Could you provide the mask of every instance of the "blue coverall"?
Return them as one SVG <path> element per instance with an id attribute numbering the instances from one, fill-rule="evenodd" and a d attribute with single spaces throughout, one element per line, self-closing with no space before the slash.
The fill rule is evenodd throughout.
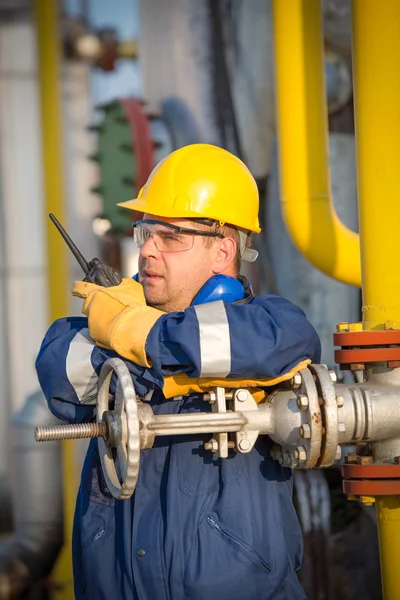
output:
<path id="1" fill-rule="evenodd" d="M 301 563 L 302 537 L 292 501 L 292 471 L 281 466 L 269 456 L 270 439 L 261 435 L 250 454 L 234 454 L 226 459 L 216 459 L 202 448 L 208 436 L 157 437 L 153 449 L 142 451 L 140 471 L 136 490 L 131 500 L 116 501 L 107 490 L 101 470 L 96 440 L 91 441 L 84 464 L 76 508 L 73 536 L 73 562 L 76 599 L 83 600 L 305 600 L 305 595 L 295 574 Z M 320 343 L 317 335 L 300 308 L 277 296 L 252 297 L 239 304 L 220 301 L 187 308 L 184 312 L 166 314 L 157 321 L 147 339 L 146 351 L 152 362 L 152 369 L 146 369 L 125 360 L 130 371 L 138 394 L 150 403 L 155 414 L 187 413 L 210 410 L 200 395 L 192 394 L 181 399 L 166 400 L 162 393 L 163 377 L 184 372 L 190 377 L 209 376 L 217 361 L 221 376 L 257 379 L 281 376 L 304 359 L 320 361 Z M 93 419 L 97 379 L 102 363 L 116 353 L 95 346 L 90 337 L 86 318 L 72 317 L 53 322 L 43 341 L 36 363 L 38 377 L 51 411 L 58 417 L 69 422 L 83 422 Z"/>

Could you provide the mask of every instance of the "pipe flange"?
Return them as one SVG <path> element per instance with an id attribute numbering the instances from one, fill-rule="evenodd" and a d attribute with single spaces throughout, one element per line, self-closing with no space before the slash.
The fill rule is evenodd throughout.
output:
<path id="1" fill-rule="evenodd" d="M 300 426 L 293 431 L 291 435 L 290 443 L 284 443 L 275 436 L 271 434 L 271 438 L 277 445 L 273 447 L 272 457 L 283 465 L 293 468 L 311 469 L 315 467 L 320 456 L 322 436 L 322 418 L 317 389 L 312 374 L 307 367 L 296 374 L 295 390 L 292 399 L 294 401 L 291 410 L 293 411 L 297 409 L 300 414 Z M 273 402 L 275 397 L 281 397 L 282 391 L 278 390 L 271 394 L 269 402 Z"/>
<path id="2" fill-rule="evenodd" d="M 304 416 L 302 419 L 302 426 L 304 430 L 308 431 L 307 426 L 311 429 L 309 430 L 310 436 L 302 440 L 302 446 L 306 453 L 306 459 L 298 463 L 298 467 L 309 469 L 315 467 L 320 456 L 322 436 L 322 418 L 317 389 L 312 374 L 308 368 L 299 371 L 302 381 L 300 387 L 296 390 L 297 394 L 297 404 Z M 307 407 L 305 405 L 307 400 Z"/>
<path id="3" fill-rule="evenodd" d="M 130 373 L 124 362 L 117 358 L 111 358 L 104 363 L 100 373 L 98 385 L 96 419 L 97 423 L 102 423 L 103 413 L 109 410 L 110 388 L 111 379 L 114 372 L 117 377 L 117 381 L 114 410 L 117 416 L 120 425 L 114 433 L 114 441 L 117 457 L 117 469 L 112 450 L 102 438 L 98 438 L 98 447 L 104 476 L 110 493 L 117 499 L 126 499 L 132 496 L 135 489 L 138 476 L 140 460 L 140 436 L 136 394 Z"/>
<path id="4" fill-rule="evenodd" d="M 335 350 L 335 361 L 340 364 L 342 369 L 352 365 L 363 365 L 376 362 L 386 362 L 389 368 L 394 368 L 400 366 L 400 330 L 374 330 L 348 331 L 344 330 L 333 334 L 334 346 L 339 346 L 342 348 Z"/>
<path id="5" fill-rule="evenodd" d="M 322 440 L 319 459 L 316 466 L 321 467 L 328 467 L 335 463 L 339 438 L 339 423 L 335 389 L 331 376 L 325 366 L 313 364 L 309 366 L 310 372 L 314 375 L 316 387 L 318 391 L 319 401 L 321 406 L 322 422 Z"/>
<path id="6" fill-rule="evenodd" d="M 375 496 L 400 495 L 400 464 L 351 464 L 347 463 L 342 466 L 343 484 L 343 491 L 346 495 L 361 496 Z"/>

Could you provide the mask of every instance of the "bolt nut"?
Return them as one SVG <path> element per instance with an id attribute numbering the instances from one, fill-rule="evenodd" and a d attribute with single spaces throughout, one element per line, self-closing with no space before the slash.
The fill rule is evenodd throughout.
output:
<path id="1" fill-rule="evenodd" d="M 304 462 L 307 458 L 307 454 L 305 448 L 302 446 L 298 446 L 295 451 L 295 456 L 298 460 L 300 462 Z"/>
<path id="2" fill-rule="evenodd" d="M 299 395 L 297 399 L 297 405 L 300 410 L 307 410 L 309 405 L 309 401 L 307 396 L 305 395 Z"/>
<path id="3" fill-rule="evenodd" d="M 343 407 L 344 403 L 344 399 L 343 396 L 336 396 L 336 401 L 338 409 L 339 408 Z"/>
<path id="4" fill-rule="evenodd" d="M 296 373 L 292 379 L 291 379 L 290 383 L 293 388 L 295 388 L 295 389 L 300 387 L 302 382 L 302 378 L 300 373 Z"/>
<path id="5" fill-rule="evenodd" d="M 342 451 L 340 446 L 338 444 L 335 457 L 335 460 L 339 460 L 341 459 Z"/>
<path id="6" fill-rule="evenodd" d="M 356 464 L 357 462 L 357 454 L 354 452 L 349 452 L 345 457 L 345 463 L 348 464 Z"/>
<path id="7" fill-rule="evenodd" d="M 333 370 L 329 370 L 329 374 L 330 378 L 333 383 L 337 383 L 337 375 L 335 371 Z"/>
<path id="8" fill-rule="evenodd" d="M 207 450 L 208 450 L 214 453 L 218 451 L 219 446 L 218 441 L 214 438 L 213 438 L 208 442 L 204 443 L 204 449 Z"/>
<path id="9" fill-rule="evenodd" d="M 243 440 L 240 440 L 238 445 L 240 449 L 240 450 L 245 451 L 249 450 L 250 446 L 250 444 L 249 440 L 245 439 L 241 439 Z"/>
<path id="10" fill-rule="evenodd" d="M 345 423 L 342 423 L 342 422 L 338 424 L 338 430 L 340 433 L 344 433 L 346 432 L 346 428 Z"/>
<path id="11" fill-rule="evenodd" d="M 300 426 L 300 435 L 302 438 L 309 439 L 311 436 L 311 428 L 309 424 L 306 423 Z"/>
<path id="12" fill-rule="evenodd" d="M 285 466 L 291 467 L 292 463 L 292 459 L 290 453 L 291 452 L 285 452 L 284 455 L 284 462 L 283 460 Z"/>
<path id="13" fill-rule="evenodd" d="M 282 447 L 278 445 L 274 445 L 270 450 L 270 455 L 274 460 L 278 460 L 281 458 L 282 454 Z"/>
<path id="14" fill-rule="evenodd" d="M 362 503 L 366 506 L 372 506 L 375 502 L 375 498 L 370 496 L 360 496 L 359 498 Z"/>
<path id="15" fill-rule="evenodd" d="M 210 404 L 214 404 L 216 401 L 216 393 L 214 391 L 210 391 L 208 400 Z"/>
<path id="16" fill-rule="evenodd" d="M 357 463 L 361 465 L 372 465 L 373 463 L 373 457 L 369 455 L 370 456 L 359 456 L 358 454 L 357 459 Z"/>
<path id="17" fill-rule="evenodd" d="M 241 389 L 237 391 L 236 398 L 238 401 L 242 402 L 246 401 L 248 397 L 248 393 L 246 390 L 242 389 Z"/>

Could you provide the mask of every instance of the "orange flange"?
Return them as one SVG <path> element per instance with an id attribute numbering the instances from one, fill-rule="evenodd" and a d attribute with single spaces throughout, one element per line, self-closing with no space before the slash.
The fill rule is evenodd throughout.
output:
<path id="1" fill-rule="evenodd" d="M 351 364 L 357 364 L 362 366 L 366 363 L 383 362 L 387 362 L 389 367 L 395 367 L 400 366 L 400 331 L 396 330 L 390 330 L 386 331 L 364 331 L 338 332 L 333 335 L 334 345 L 341 346 L 341 350 L 335 350 L 335 361 L 339 364 L 343 366 Z"/>
<path id="2" fill-rule="evenodd" d="M 382 464 L 370 465 L 348 464 L 342 465 L 343 485 L 343 491 L 346 495 L 363 496 L 375 496 L 400 495 L 400 464 Z"/>
<path id="3" fill-rule="evenodd" d="M 375 330 L 371 331 L 338 332 L 333 334 L 334 346 L 348 347 L 377 346 L 400 345 L 400 331 L 396 330 L 378 331 Z"/>

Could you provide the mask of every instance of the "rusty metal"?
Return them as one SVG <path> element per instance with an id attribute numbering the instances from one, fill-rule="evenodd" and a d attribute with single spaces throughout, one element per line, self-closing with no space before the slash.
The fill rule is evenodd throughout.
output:
<path id="1" fill-rule="evenodd" d="M 335 387 L 330 374 L 327 369 L 320 365 L 310 365 L 310 369 L 314 376 L 320 400 L 323 430 L 322 435 L 320 456 L 316 465 L 322 467 L 332 465 L 335 460 L 339 439 L 339 426 L 338 405 L 336 399 Z"/>
<path id="2" fill-rule="evenodd" d="M 356 479 L 393 479 L 398 478 L 400 481 L 400 465 L 396 464 L 350 464 L 348 463 L 343 465 L 342 469 L 342 473 L 345 478 Z"/>
<path id="3" fill-rule="evenodd" d="M 343 485 L 343 490 L 346 495 L 363 496 L 371 496 L 400 495 L 400 464 L 371 464 L 372 457 L 356 457 L 358 463 L 347 463 L 342 466 L 342 473 L 344 478 Z"/>
<path id="4" fill-rule="evenodd" d="M 343 480 L 343 491 L 346 495 L 361 496 L 385 496 L 400 495 L 400 480 L 396 479 L 391 479 L 387 480 Z"/>
<path id="5" fill-rule="evenodd" d="M 366 348 L 362 348 L 335 350 L 334 354 L 336 362 L 341 365 L 345 363 L 371 363 L 393 361 L 400 361 L 400 347 L 392 348 L 394 347 Z"/>
<path id="6" fill-rule="evenodd" d="M 339 346 L 342 348 L 335 350 L 335 361 L 344 368 L 350 366 L 354 371 L 354 366 L 357 364 L 364 369 L 365 363 L 386 362 L 389 368 L 395 368 L 400 366 L 400 330 L 375 330 L 345 331 L 343 329 L 339 332 L 333 334 L 334 346 Z"/>
<path id="7" fill-rule="evenodd" d="M 334 346 L 339 346 L 343 347 L 348 346 L 354 347 L 369 346 L 377 346 L 400 345 L 400 330 L 374 330 L 372 331 L 359 331 L 339 332 L 333 333 L 333 338 Z"/>

